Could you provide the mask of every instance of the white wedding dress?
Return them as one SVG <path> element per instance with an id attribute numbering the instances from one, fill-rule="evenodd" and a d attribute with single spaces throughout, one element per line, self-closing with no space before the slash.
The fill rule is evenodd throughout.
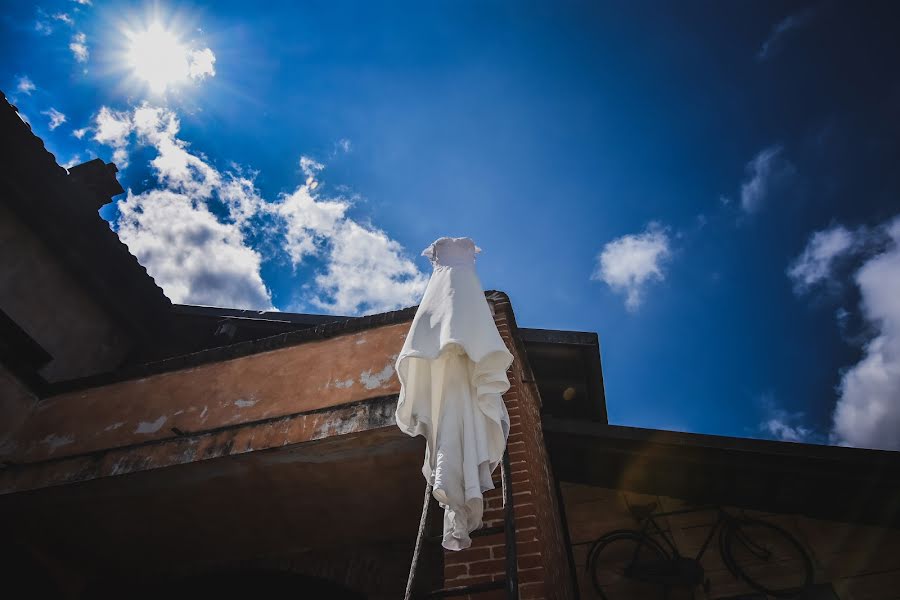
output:
<path id="1" fill-rule="evenodd" d="M 480 250 L 470 238 L 440 238 L 422 253 L 431 260 L 434 270 L 396 364 L 401 389 L 395 419 L 401 430 L 411 436 L 422 435 L 428 440 L 422 475 L 433 485 L 433 495 L 445 510 L 443 548 L 461 550 L 471 545 L 470 533 L 482 525 L 483 493 L 494 488 L 491 475 L 502 459 L 509 431 L 509 417 L 501 396 L 510 387 L 506 372 L 513 359 L 497 330 L 475 269 L 475 256 Z"/>

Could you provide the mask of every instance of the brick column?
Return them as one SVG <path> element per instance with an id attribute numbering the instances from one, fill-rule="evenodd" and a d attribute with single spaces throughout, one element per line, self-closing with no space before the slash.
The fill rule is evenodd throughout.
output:
<path id="1" fill-rule="evenodd" d="M 511 422 L 508 444 L 513 492 L 520 597 L 524 599 L 565 599 L 573 597 L 568 571 L 561 521 L 541 428 L 540 401 L 523 348 L 519 342 L 514 315 L 509 299 L 504 293 L 491 293 L 495 315 L 495 321 L 501 336 L 515 358 L 508 374 L 511 386 L 504 398 Z M 444 585 L 448 587 L 497 580 L 505 577 L 505 539 L 503 534 L 473 538 L 473 547 L 459 552 L 445 551 Z M 485 495 L 485 527 L 503 524 L 504 514 L 499 467 L 494 474 L 495 489 Z M 505 599 L 504 590 L 470 596 L 472 600 Z"/>

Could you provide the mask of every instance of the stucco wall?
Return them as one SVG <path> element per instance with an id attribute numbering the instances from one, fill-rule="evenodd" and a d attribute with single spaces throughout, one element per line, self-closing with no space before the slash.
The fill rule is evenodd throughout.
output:
<path id="1" fill-rule="evenodd" d="M 726 507 L 729 512 L 770 522 L 786 530 L 803 546 L 813 563 L 816 584 L 831 584 L 840 600 L 885 600 L 897 598 L 897 591 L 900 587 L 900 531 L 875 527 L 806 518 L 802 516 L 744 511 L 737 507 Z M 611 531 L 622 529 L 636 529 L 638 524 L 630 509 L 655 503 L 661 511 L 679 510 L 689 506 L 677 498 L 644 494 L 563 482 L 562 489 L 581 596 L 585 600 L 599 598 L 590 580 L 586 565 L 587 556 L 593 541 Z M 692 593 L 672 591 L 671 598 L 693 598 L 697 600 L 709 600 L 729 598 L 753 592 L 751 587 L 731 574 L 722 561 L 716 538 L 704 555 L 703 564 L 709 583 L 708 591 L 698 586 Z M 662 518 L 660 523 L 683 555 L 696 555 L 716 516 L 715 512 L 706 511 Z M 767 584 L 796 581 L 797 565 L 788 560 L 776 560 L 769 564 L 748 565 L 754 576 Z M 643 586 L 621 586 L 605 590 L 610 600 L 660 597 L 657 591 Z"/>
<path id="2" fill-rule="evenodd" d="M 119 365 L 129 348 L 128 336 L 110 318 L 82 289 L 79 284 L 59 263 L 56 257 L 4 206 L 0 204 L 0 307 L 54 358 L 39 372 L 49 382 L 75 378 L 109 370 Z"/>
<path id="3" fill-rule="evenodd" d="M 1 459 L 17 464 L 16 469 L 0 473 L 0 493 L 161 467 L 236 453 L 265 449 L 365 429 L 393 417 L 380 405 L 356 406 L 352 403 L 400 392 L 393 366 L 410 324 L 400 323 L 256 354 L 64 394 L 42 400 L 12 439 L 2 449 Z"/>
<path id="4" fill-rule="evenodd" d="M 0 457 L 6 455 L 15 443 L 15 439 L 24 423 L 35 406 L 37 401 L 33 394 L 12 374 L 0 364 Z"/>

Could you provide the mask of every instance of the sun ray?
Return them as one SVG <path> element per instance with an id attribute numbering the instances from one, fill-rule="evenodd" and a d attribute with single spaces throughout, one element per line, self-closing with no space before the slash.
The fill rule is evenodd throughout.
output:
<path id="1" fill-rule="evenodd" d="M 153 93 L 162 94 L 169 88 L 187 80 L 190 75 L 190 51 L 174 32 L 164 27 L 160 22 L 156 21 L 147 26 L 145 30 L 128 33 L 128 46 L 127 61 L 134 75 L 148 84 Z"/>

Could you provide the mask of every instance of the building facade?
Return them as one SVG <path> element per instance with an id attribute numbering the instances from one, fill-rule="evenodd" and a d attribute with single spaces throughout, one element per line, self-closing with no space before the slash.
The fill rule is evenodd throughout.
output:
<path id="1" fill-rule="evenodd" d="M 219 597 L 402 598 L 422 509 L 424 440 L 401 434 L 392 418 L 400 386 L 392 369 L 416 308 L 356 318 L 173 305 L 96 212 L 121 191 L 113 165 L 94 160 L 65 171 L 3 97 L 0 103 L 0 430 L 0 496 L 4 581 L 37 597 L 82 598 Z M 597 334 L 518 327 L 508 295 L 492 291 L 486 294 L 499 332 L 515 358 L 505 401 L 512 421 L 508 447 L 519 598 L 687 598 L 706 599 L 786 597 L 809 576 L 802 598 L 900 599 L 900 460 L 896 453 L 739 439 L 608 425 Z M 507 568 L 503 502 L 500 486 L 486 497 L 485 526 L 496 533 L 476 537 L 471 548 L 453 553 L 427 543 L 420 563 L 417 592 L 507 579 Z M 745 539 L 774 550 L 756 555 Z M 504 589 L 470 597 L 506 598 Z M 711 539 L 699 562 L 675 558 L 695 556 Z M 774 591 L 761 596 L 754 582 Z"/>

